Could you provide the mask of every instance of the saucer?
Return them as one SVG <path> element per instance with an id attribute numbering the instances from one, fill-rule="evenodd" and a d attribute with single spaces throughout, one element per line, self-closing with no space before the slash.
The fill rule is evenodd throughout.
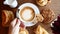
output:
<path id="1" fill-rule="evenodd" d="M 35 12 L 35 14 L 40 14 L 40 12 L 37 6 L 31 3 L 26 3 L 22 4 L 20 7 L 19 5 L 17 13 L 18 15 L 20 11 L 21 10 L 25 7 L 31 7 Z M 27 27 L 35 25 L 36 23 L 29 22 L 28 24 L 28 22 L 23 24 Z M 16 16 L 19 18 L 20 18 L 19 15 Z"/>

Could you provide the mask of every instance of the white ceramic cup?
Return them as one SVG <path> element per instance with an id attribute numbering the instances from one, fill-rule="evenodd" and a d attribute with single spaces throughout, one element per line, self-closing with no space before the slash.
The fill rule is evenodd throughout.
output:
<path id="1" fill-rule="evenodd" d="M 6 0 L 3 2 L 5 5 L 9 5 L 12 9 L 13 8 L 17 7 L 18 3 L 17 4 L 17 0 Z"/>
<path id="2" fill-rule="evenodd" d="M 26 27 L 35 25 L 37 23 L 32 23 L 35 22 L 36 14 L 40 14 L 40 12 L 37 6 L 31 3 L 25 3 L 23 4 L 18 8 L 17 15 L 16 15 L 23 23 L 24 21 L 24 24 Z M 34 11 L 35 12 L 35 16 L 33 20 L 32 21 L 28 21 L 28 22 L 23 20 L 20 15 L 20 11 L 25 7 L 31 7 Z"/>

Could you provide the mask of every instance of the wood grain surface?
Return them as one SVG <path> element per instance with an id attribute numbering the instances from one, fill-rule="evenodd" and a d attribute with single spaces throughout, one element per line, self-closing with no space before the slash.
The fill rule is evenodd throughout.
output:
<path id="1" fill-rule="evenodd" d="M 39 9 L 40 10 L 48 8 L 52 9 L 55 13 L 56 18 L 58 15 L 59 13 L 60 15 L 60 0 L 51 0 L 52 2 L 51 3 L 46 5 L 47 6 L 41 7 L 37 5 L 35 0 L 17 0 L 18 2 L 18 6 L 16 8 L 12 8 L 6 5 L 3 5 L 3 1 L 5 0 L 0 0 L 0 34 L 8 34 L 8 26 L 7 28 L 3 27 L 2 27 L 1 23 L 2 19 L 1 18 L 1 14 L 2 10 L 9 10 L 13 12 L 16 18 L 16 12 L 18 7 L 24 3 L 29 3 L 27 2 L 35 4 Z M 53 34 L 50 28 L 50 24 L 46 24 L 40 23 L 38 22 L 35 26 L 29 27 L 27 27 L 27 31 L 28 30 L 30 34 L 35 34 L 33 31 L 34 27 L 35 29 L 37 25 L 41 25 L 42 26 L 51 34 Z"/>

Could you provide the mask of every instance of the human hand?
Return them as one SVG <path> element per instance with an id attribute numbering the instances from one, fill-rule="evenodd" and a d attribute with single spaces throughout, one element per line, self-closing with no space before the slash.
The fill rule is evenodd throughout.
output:
<path id="1" fill-rule="evenodd" d="M 20 21 L 19 19 L 15 18 L 11 23 L 9 29 L 9 33 L 7 34 L 19 34 L 19 31 L 20 27 L 19 27 L 21 22 Z"/>

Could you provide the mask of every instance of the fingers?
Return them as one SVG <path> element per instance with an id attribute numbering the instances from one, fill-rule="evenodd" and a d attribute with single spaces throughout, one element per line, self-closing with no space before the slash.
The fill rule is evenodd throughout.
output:
<path id="1" fill-rule="evenodd" d="M 25 28 L 27 26 L 23 25 L 25 24 L 21 22 L 20 26 L 21 28 Z"/>
<path id="2" fill-rule="evenodd" d="M 18 27 L 25 28 L 25 26 L 22 21 L 21 22 L 18 18 L 18 21 L 15 27 Z"/>
<path id="3" fill-rule="evenodd" d="M 11 22 L 11 26 L 10 24 L 11 27 L 9 29 L 9 34 L 18 34 L 20 29 L 19 24 L 20 26 L 20 20 L 16 18 Z"/>
<path id="4" fill-rule="evenodd" d="M 18 20 L 20 19 L 15 18 L 11 23 L 11 25 L 13 28 L 16 27 L 20 27 L 25 28 L 25 26 L 22 21 Z"/>
<path id="5" fill-rule="evenodd" d="M 14 27 L 16 23 L 17 18 L 15 18 L 11 23 L 12 27 Z"/>
<path id="6" fill-rule="evenodd" d="M 21 22 L 20 21 L 18 18 L 18 22 L 16 24 L 17 27 L 19 27 Z"/>

